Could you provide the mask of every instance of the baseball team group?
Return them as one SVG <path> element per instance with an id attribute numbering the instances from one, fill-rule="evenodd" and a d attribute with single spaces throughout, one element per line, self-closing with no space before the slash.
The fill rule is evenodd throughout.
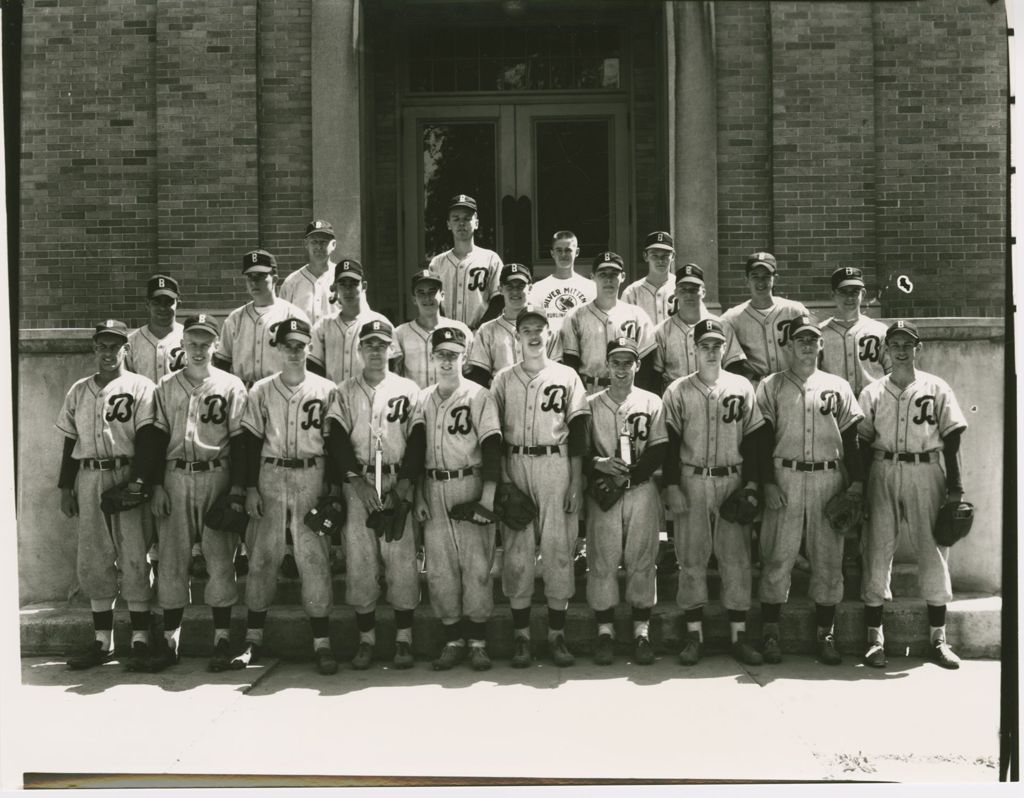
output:
<path id="1" fill-rule="evenodd" d="M 704 271 L 694 263 L 676 266 L 672 235 L 653 231 L 643 242 L 648 275 L 626 286 L 624 258 L 609 250 L 594 257 L 590 278 L 574 270 L 580 243 L 570 230 L 552 236 L 553 274 L 543 279 L 474 242 L 479 222 L 474 198 L 457 194 L 447 210 L 453 245 L 412 276 L 410 289 L 416 317 L 397 326 L 367 305 L 367 282 L 379 276 L 354 258 L 336 258 L 332 225 L 316 219 L 305 230 L 309 262 L 278 283 L 277 258 L 263 249 L 244 254 L 241 271 L 251 300 L 221 321 L 205 312 L 176 320 L 181 287 L 171 274 L 155 274 L 147 283 L 148 324 L 131 331 L 123 321 L 103 320 L 92 335 L 97 371 L 71 385 L 56 424 L 65 439 L 59 477 L 62 512 L 78 519 L 77 578 L 91 606 L 96 639 L 67 660 L 74 670 L 113 660 L 114 603 L 120 594 L 131 615 L 130 670 L 158 672 L 178 663 L 182 622 L 200 560 L 214 629 L 210 671 L 246 668 L 264 656 L 264 626 L 284 566 L 298 579 L 318 673 L 335 674 L 339 666 L 329 633 L 335 573 L 344 571 L 344 601 L 354 609 L 358 638 L 351 668 L 368 669 L 375 660 L 377 603 L 386 600 L 394 614 L 394 668 L 413 667 L 413 621 L 425 569 L 430 605 L 445 634 L 432 668 L 488 670 L 487 623 L 493 612 L 492 570 L 498 570 L 514 625 L 512 667 L 532 664 L 531 607 L 539 576 L 546 604 L 547 653 L 560 668 L 574 663 L 564 632 L 581 543 L 586 543 L 586 600 L 596 623 L 595 663 L 612 664 L 618 650 L 614 616 L 621 599 L 631 608 L 633 663 L 654 662 L 649 626 L 656 599 L 660 532 L 671 529 L 678 572 L 676 599 L 686 626 L 678 662 L 689 667 L 702 659 L 709 564 L 715 559 L 734 658 L 751 666 L 783 660 L 780 621 L 798 556 L 807 560 L 820 663 L 841 664 L 834 633 L 836 606 L 842 600 L 844 542 L 828 511 L 837 496 L 849 501 L 861 559 L 867 666 L 887 666 L 883 621 L 897 539 L 906 536 L 916 552 L 921 597 L 927 604 L 932 659 L 947 669 L 960 665 L 946 638 L 946 605 L 952 598 L 948 547 L 934 538 L 940 510 L 963 499 L 959 447 L 967 422 L 947 382 L 916 367 L 923 343 L 912 320 L 884 324 L 861 313 L 866 289 L 861 269 L 839 267 L 830 275 L 835 314 L 819 323 L 801 303 L 774 295 L 778 259 L 760 250 L 745 260 L 750 298 L 715 318 L 706 308 Z M 759 551 L 760 635 L 746 630 L 753 599 L 752 538 Z M 231 641 L 231 608 L 240 601 L 247 607 L 245 639 Z M 511 523 L 513 499 L 530 508 L 526 525 Z M 162 635 L 150 632 L 155 608 L 162 610 Z M 231 512 L 241 527 L 211 520 Z"/>

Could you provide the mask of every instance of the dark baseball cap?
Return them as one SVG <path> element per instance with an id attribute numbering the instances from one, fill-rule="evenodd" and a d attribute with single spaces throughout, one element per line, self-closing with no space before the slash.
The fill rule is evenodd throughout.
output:
<path id="1" fill-rule="evenodd" d="M 686 282 L 704 285 L 705 283 L 703 270 L 698 265 L 691 263 L 687 263 L 675 271 L 676 284 Z"/>
<path id="2" fill-rule="evenodd" d="M 535 318 L 543 321 L 546 326 L 549 322 L 546 313 L 542 308 L 532 305 L 528 305 L 520 311 L 516 318 L 516 330 L 518 331 L 525 322 L 531 318 Z"/>
<path id="3" fill-rule="evenodd" d="M 764 251 L 757 251 L 749 255 L 746 260 L 745 272 L 748 274 L 757 266 L 764 266 L 774 275 L 777 271 L 777 262 L 775 257 L 772 253 Z"/>
<path id="4" fill-rule="evenodd" d="M 346 277 L 356 279 L 360 281 L 364 279 L 363 267 L 359 261 L 347 258 L 338 262 L 335 267 L 334 276 L 334 282 Z"/>
<path id="5" fill-rule="evenodd" d="M 365 324 L 360 328 L 359 335 L 359 340 L 362 341 L 373 339 L 383 340 L 390 343 L 393 339 L 393 335 L 394 329 L 389 322 L 380 320 L 374 320 Z"/>
<path id="6" fill-rule="evenodd" d="M 332 239 L 336 237 L 333 227 L 328 221 L 320 219 L 316 219 L 307 224 L 305 234 L 307 238 L 313 235 L 325 235 Z"/>
<path id="7" fill-rule="evenodd" d="M 505 284 L 514 280 L 528 283 L 532 283 L 532 274 L 528 267 L 520 263 L 510 263 L 504 265 L 500 273 L 499 280 L 500 284 Z"/>
<path id="8" fill-rule="evenodd" d="M 472 197 L 465 194 L 457 194 L 450 199 L 449 206 L 449 211 L 459 207 L 466 208 L 475 212 L 477 211 L 477 201 Z"/>
<path id="9" fill-rule="evenodd" d="M 885 337 L 887 341 L 894 335 L 898 333 L 904 333 L 913 338 L 916 342 L 920 342 L 921 338 L 917 328 L 913 322 L 906 320 L 895 320 L 888 328 Z"/>
<path id="10" fill-rule="evenodd" d="M 661 249 L 674 252 L 674 242 L 670 233 L 662 231 L 656 231 L 647 234 L 644 244 L 644 250 L 651 249 Z"/>
<path id="11" fill-rule="evenodd" d="M 447 349 L 452 351 L 463 352 L 466 348 L 466 334 L 461 330 L 454 327 L 440 327 L 431 332 L 430 341 L 432 350 L 436 351 L 442 349 Z"/>
<path id="12" fill-rule="evenodd" d="M 593 274 L 602 268 L 614 268 L 621 272 L 624 271 L 624 262 L 621 256 L 608 250 L 597 255 L 594 259 L 592 268 Z"/>
<path id="13" fill-rule="evenodd" d="M 310 326 L 306 321 L 295 318 L 288 318 L 279 323 L 275 331 L 274 344 L 282 344 L 290 340 L 296 340 L 307 344 L 311 339 L 311 331 Z"/>
<path id="14" fill-rule="evenodd" d="M 258 249 L 246 253 L 243 257 L 242 274 L 261 272 L 275 273 L 277 269 L 276 257 L 264 249 Z"/>
<path id="15" fill-rule="evenodd" d="M 119 320 L 108 319 L 95 325 L 95 330 L 92 337 L 94 341 L 100 334 L 108 334 L 120 337 L 126 341 L 128 340 L 128 326 L 123 322 Z"/>
<path id="16" fill-rule="evenodd" d="M 415 272 L 411 278 L 411 289 L 414 291 L 419 284 L 425 282 L 435 283 L 440 288 L 443 284 L 441 278 L 434 272 L 427 269 L 423 269 Z"/>
<path id="17" fill-rule="evenodd" d="M 157 296 L 168 296 L 176 299 L 179 295 L 179 287 L 177 281 L 168 275 L 159 274 L 151 277 L 147 283 L 147 298 L 151 299 Z"/>
<path id="18" fill-rule="evenodd" d="M 805 332 L 811 332 L 818 337 L 822 336 L 821 329 L 809 315 L 800 315 L 790 320 L 789 325 L 789 335 L 790 339 L 795 339 L 798 334 Z"/>
<path id="19" fill-rule="evenodd" d="M 709 318 L 699 321 L 694 327 L 694 342 L 698 343 L 705 338 L 713 338 L 724 342 L 726 339 L 725 330 L 720 320 Z"/>
<path id="20" fill-rule="evenodd" d="M 831 287 L 833 291 L 844 287 L 851 286 L 864 287 L 865 283 L 863 277 L 863 273 L 861 269 L 854 267 L 840 267 L 833 271 L 831 277 Z"/>
<path id="21" fill-rule="evenodd" d="M 187 332 L 191 330 L 204 330 L 216 336 L 219 335 L 220 327 L 218 320 L 213 316 L 206 314 L 198 314 L 187 317 L 183 323 L 183 331 Z"/>
<path id="22" fill-rule="evenodd" d="M 606 344 L 606 358 L 610 358 L 614 354 L 624 352 L 629 353 L 639 360 L 639 352 L 637 343 L 634 339 L 627 337 L 617 337 Z"/>

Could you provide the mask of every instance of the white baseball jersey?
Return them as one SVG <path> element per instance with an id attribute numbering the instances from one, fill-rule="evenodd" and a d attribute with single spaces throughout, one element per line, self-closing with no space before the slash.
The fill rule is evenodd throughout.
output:
<path id="1" fill-rule="evenodd" d="M 333 277 L 334 264 L 329 263 L 326 271 L 319 277 L 314 276 L 309 269 L 309 263 L 294 271 L 283 280 L 279 290 L 279 297 L 302 309 L 306 314 L 311 324 L 314 324 L 322 318 L 326 318 L 336 314 L 339 309 L 329 301 Z"/>
<path id="2" fill-rule="evenodd" d="M 817 462 L 836 460 L 843 457 L 842 433 L 864 418 L 849 383 L 840 377 L 818 370 L 802 381 L 790 369 L 767 376 L 760 382 L 756 394 L 758 405 L 766 421 L 773 425 L 775 435 L 774 456 L 796 461 Z"/>
<path id="3" fill-rule="evenodd" d="M 647 313 L 635 305 L 618 301 L 610 310 L 604 311 L 594 303 L 589 303 L 571 311 L 566 318 L 561 331 L 562 347 L 565 355 L 574 355 L 580 358 L 580 373 L 596 380 L 609 377 L 606 361 L 607 343 L 618 337 L 628 337 L 637 342 L 640 359 L 655 350 L 654 327 Z M 600 389 L 595 386 L 591 387 L 592 393 Z"/>
<path id="4" fill-rule="evenodd" d="M 216 356 L 229 362 L 231 371 L 248 385 L 282 370 L 284 364 L 283 357 L 273 342 L 274 333 L 278 324 L 290 317 L 310 321 L 303 310 L 276 296 L 273 305 L 257 308 L 252 301 L 231 312 L 223 324 L 218 344 L 214 350 Z"/>
<path id="5" fill-rule="evenodd" d="M 337 387 L 332 381 L 308 372 L 303 382 L 294 387 L 284 384 L 281 373 L 262 379 L 251 387 L 241 426 L 263 440 L 262 457 L 291 459 L 319 457 L 325 455 L 324 438 L 326 434 L 325 417 L 335 398 Z"/>
<path id="6" fill-rule="evenodd" d="M 328 418 L 337 420 L 345 432 L 350 436 L 357 460 L 364 465 L 374 466 L 378 438 L 382 447 L 382 464 L 399 465 L 404 455 L 407 440 L 415 416 L 420 389 L 412 380 L 388 372 L 379 384 L 370 387 L 361 373 L 342 382 L 338 387 L 335 400 L 328 412 Z"/>
<path id="7" fill-rule="evenodd" d="M 503 264 L 501 258 L 493 251 L 480 247 L 476 247 L 460 261 L 452 249 L 431 258 L 428 268 L 440 277 L 445 297 L 444 306 L 449 317 L 462 322 L 472 329 L 478 327 L 492 297 L 500 293 L 499 278 Z"/>
<path id="8" fill-rule="evenodd" d="M 147 377 L 155 383 L 167 374 L 183 368 L 185 364 L 185 354 L 182 345 L 183 325 L 174 321 L 171 331 L 162 338 L 158 338 L 152 333 L 147 325 L 132 331 L 128 338 L 129 347 L 125 359 L 125 369 Z"/>
<path id="9" fill-rule="evenodd" d="M 430 339 L 433 329 L 427 330 L 415 319 L 397 326 L 394 333 L 394 343 L 399 353 L 400 361 L 395 370 L 402 376 L 413 380 L 422 389 L 437 382 L 436 369 L 431 358 L 432 349 Z M 472 344 L 474 336 L 466 325 L 456 320 L 439 317 L 437 327 L 452 327 L 460 330 L 466 335 L 467 351 Z"/>
<path id="10" fill-rule="evenodd" d="M 677 314 L 658 324 L 655 330 L 656 349 L 655 353 L 654 368 L 664 374 L 666 386 L 674 380 L 697 370 L 696 347 L 694 340 L 694 329 L 696 323 L 692 325 L 686 322 Z M 746 358 L 728 322 L 722 324 L 726 340 L 723 346 L 723 367 Z M 704 311 L 701 315 L 701 320 L 718 318 Z"/>
<path id="11" fill-rule="evenodd" d="M 167 376 L 156 386 L 155 399 L 156 405 L 155 426 L 170 435 L 166 455 L 167 460 L 206 461 L 221 458 L 228 454 L 230 438 L 240 433 L 247 400 L 247 392 L 239 377 L 211 367 L 209 376 L 196 386 L 180 371 Z"/>
<path id="12" fill-rule="evenodd" d="M 820 324 L 823 340 L 823 349 L 819 366 L 825 371 L 838 375 L 849 382 L 857 397 L 865 385 L 880 378 L 892 370 L 891 360 L 885 343 L 886 324 L 862 315 L 855 321 L 849 322 L 831 318 Z"/>
<path id="13" fill-rule="evenodd" d="M 667 433 L 662 399 L 653 393 L 634 387 L 622 403 L 618 404 L 613 400 L 606 389 L 587 398 L 591 413 L 590 427 L 591 450 L 603 457 L 621 457 L 620 436 L 628 435 L 630 448 L 630 463 L 634 465 L 647 447 L 667 442 Z M 658 509 L 656 505 L 653 509 L 656 516 Z"/>
<path id="14" fill-rule="evenodd" d="M 914 382 L 902 389 L 893 383 L 890 374 L 868 385 L 860 393 L 859 404 L 865 416 L 858 429 L 859 436 L 870 443 L 871 448 L 885 452 L 919 453 L 940 451 L 944 448 L 943 437 L 958 429 L 967 429 L 966 420 L 949 385 L 939 377 L 917 370 Z"/>
<path id="15" fill-rule="evenodd" d="M 463 380 L 448 398 L 442 399 L 435 384 L 419 393 L 412 424 L 423 423 L 426 434 L 426 467 L 431 469 L 457 470 L 480 466 L 483 461 L 479 441 L 501 431 L 497 405 L 489 390 L 470 380 Z"/>
<path id="16" fill-rule="evenodd" d="M 155 384 L 147 377 L 127 371 L 101 388 L 91 375 L 75 382 L 66 396 L 56 423 L 57 428 L 67 437 L 77 441 L 71 455 L 75 459 L 106 459 L 116 457 L 132 457 L 135 452 L 135 435 L 140 428 L 153 423 L 155 412 L 154 398 Z"/>
<path id="17" fill-rule="evenodd" d="M 308 360 L 324 368 L 328 378 L 339 384 L 346 379 L 362 371 L 363 363 L 358 351 L 360 329 L 366 323 L 376 320 L 391 323 L 386 317 L 376 311 L 368 310 L 359 313 L 357 317 L 351 321 L 345 321 L 338 315 L 322 319 L 313 327 Z M 399 353 L 398 347 L 392 342 L 388 354 L 389 359 L 397 357 Z"/>
<path id="18" fill-rule="evenodd" d="M 520 363 L 502 370 L 495 376 L 491 390 L 497 403 L 501 419 L 504 440 L 507 444 L 521 446 L 560 445 L 568 443 L 569 422 L 578 415 L 590 413 L 585 391 L 576 370 L 558 363 L 552 363 L 532 377 Z"/>
<path id="19" fill-rule="evenodd" d="M 477 330 L 467 355 L 467 365 L 481 367 L 493 375 L 502 369 L 521 361 L 522 357 L 521 347 L 516 337 L 516 326 L 514 321 L 510 321 L 502 315 L 481 325 Z M 553 360 L 561 360 L 562 350 L 560 336 L 552 332 L 547 348 L 547 356 Z"/>
<path id="20" fill-rule="evenodd" d="M 684 465 L 704 467 L 738 466 L 742 464 L 740 445 L 744 436 L 760 428 L 765 422 L 756 400 L 753 387 L 746 378 L 722 370 L 715 386 L 709 386 L 695 373 L 678 379 L 669 386 L 663 398 L 667 425 L 680 435 L 680 462 Z"/>
<path id="21" fill-rule="evenodd" d="M 576 307 L 591 301 L 596 297 L 597 288 L 593 280 L 574 271 L 568 279 L 561 279 L 553 275 L 546 277 L 531 285 L 528 294 L 528 304 L 542 308 L 547 315 L 550 327 L 555 334 L 559 333 L 566 315 Z"/>
<path id="22" fill-rule="evenodd" d="M 676 310 L 675 286 L 676 280 L 674 274 L 668 274 L 666 282 L 659 286 L 653 284 L 645 277 L 630 284 L 622 291 L 621 300 L 637 306 L 644 310 L 656 326 L 674 314 Z"/>
<path id="23" fill-rule="evenodd" d="M 811 315 L 801 303 L 774 296 L 772 307 L 763 311 L 754 308 L 749 300 L 724 312 L 721 319 L 730 325 L 752 368 L 762 377 L 789 367 L 788 360 L 785 355 L 785 345 L 788 340 L 788 321 L 800 315 Z"/>

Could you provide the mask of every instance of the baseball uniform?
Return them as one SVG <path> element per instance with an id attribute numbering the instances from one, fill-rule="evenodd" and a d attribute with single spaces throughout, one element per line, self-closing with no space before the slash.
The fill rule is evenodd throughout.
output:
<path id="1" fill-rule="evenodd" d="M 580 377 L 589 394 L 596 393 L 609 384 L 605 355 L 608 342 L 621 336 L 630 338 L 637 342 L 640 359 L 644 358 L 655 349 L 654 327 L 648 314 L 638 307 L 618 300 L 609 310 L 605 311 L 592 302 L 575 309 L 567 315 L 561 331 L 561 342 L 564 355 L 574 355 L 580 359 Z"/>
<path id="2" fill-rule="evenodd" d="M 314 325 L 308 360 L 324 368 L 328 378 L 338 384 L 362 371 L 363 363 L 358 351 L 359 343 L 359 331 L 365 323 L 376 320 L 390 323 L 383 314 L 370 310 L 360 312 L 352 321 L 344 321 L 340 315 L 322 319 Z M 389 359 L 397 357 L 400 350 L 392 344 L 389 354 Z"/>
<path id="3" fill-rule="evenodd" d="M 522 360 L 521 347 L 516 337 L 516 327 L 515 320 L 509 320 L 502 315 L 481 325 L 476 332 L 469 347 L 466 362 L 468 366 L 476 366 L 486 370 L 489 374 L 494 375 L 499 371 Z M 560 338 L 552 332 L 547 349 L 548 358 L 558 360 L 563 356 Z"/>
<path id="4" fill-rule="evenodd" d="M 658 325 L 673 315 L 676 309 L 675 286 L 675 275 L 668 274 L 667 279 L 662 285 L 656 286 L 645 277 L 626 286 L 621 295 L 621 301 L 635 305 L 644 310 L 654 325 Z"/>
<path id="5" fill-rule="evenodd" d="M 431 359 L 431 330 L 425 329 L 416 319 L 402 324 L 395 328 L 394 339 L 400 361 L 395 368 L 400 375 L 412 380 L 421 388 L 425 388 L 437 382 L 436 369 Z M 473 341 L 474 336 L 467 326 L 452 319 L 439 317 L 436 328 L 449 327 L 461 330 L 466 336 L 468 342 Z"/>
<path id="6" fill-rule="evenodd" d="M 547 314 L 549 325 L 553 333 L 553 337 L 557 338 L 566 315 L 575 308 L 596 298 L 596 286 L 592 279 L 585 277 L 574 271 L 568 279 L 561 279 L 553 275 L 548 276 L 531 285 L 528 296 L 528 304 L 542 308 Z"/>
<path id="7" fill-rule="evenodd" d="M 181 344 L 183 328 L 181 323 L 174 322 L 171 332 L 159 339 L 145 326 L 133 330 L 129 335 L 129 349 L 126 355 L 125 369 L 146 376 L 155 383 L 166 375 L 183 367 L 185 362 L 184 351 Z"/>
<path id="8" fill-rule="evenodd" d="M 654 333 L 656 346 L 654 365 L 655 370 L 663 373 L 666 388 L 672 381 L 697 370 L 696 347 L 694 340 L 694 328 L 697 322 L 690 324 L 682 320 L 679 315 L 675 315 L 658 324 Z M 723 349 L 723 368 L 746 358 L 731 328 L 730 325 L 723 323 L 726 339 Z M 701 320 L 717 318 L 709 313 L 701 313 Z"/>
<path id="9" fill-rule="evenodd" d="M 784 347 L 787 341 L 789 320 L 801 315 L 810 315 L 802 303 L 774 296 L 771 307 L 763 310 L 755 308 L 748 300 L 724 312 L 721 317 L 722 322 L 731 328 L 753 370 L 761 377 L 788 368 Z"/>
<path id="10" fill-rule="evenodd" d="M 311 323 L 315 325 L 320 319 L 329 317 L 337 313 L 337 309 L 331 302 L 333 264 L 329 263 L 326 271 L 318 277 L 312 274 L 307 264 L 288 275 L 283 281 L 279 290 L 279 297 L 302 310 Z"/>
<path id="11" fill-rule="evenodd" d="M 857 320 L 849 322 L 831 318 L 821 323 L 823 346 L 820 369 L 842 377 L 851 385 L 855 396 L 859 396 L 865 385 L 879 379 L 893 369 L 885 342 L 886 325 L 879 321 L 860 315 Z"/>
<path id="12" fill-rule="evenodd" d="M 494 251 L 481 247 L 476 246 L 461 260 L 451 249 L 433 257 L 427 267 L 441 278 L 445 299 L 445 310 L 449 317 L 463 323 L 473 330 L 478 327 L 492 297 L 499 293 L 499 277 L 503 261 Z"/>
<path id="13" fill-rule="evenodd" d="M 299 308 L 277 296 L 271 305 L 260 307 L 250 302 L 232 311 L 224 322 L 214 356 L 227 362 L 230 366 L 230 371 L 237 376 L 248 386 L 259 380 L 281 371 L 284 359 L 273 342 L 274 333 L 278 324 L 288 318 L 297 318 L 308 322 L 308 316 Z"/>

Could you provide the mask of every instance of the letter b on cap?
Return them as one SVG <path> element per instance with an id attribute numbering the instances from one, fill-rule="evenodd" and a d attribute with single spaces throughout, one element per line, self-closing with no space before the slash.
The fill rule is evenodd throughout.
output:
<path id="1" fill-rule="evenodd" d="M 290 330 L 292 331 L 296 331 L 297 329 L 297 323 L 295 320 L 291 320 L 290 325 Z"/>

